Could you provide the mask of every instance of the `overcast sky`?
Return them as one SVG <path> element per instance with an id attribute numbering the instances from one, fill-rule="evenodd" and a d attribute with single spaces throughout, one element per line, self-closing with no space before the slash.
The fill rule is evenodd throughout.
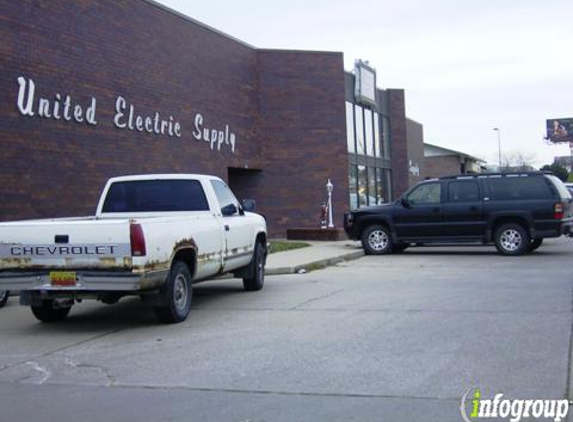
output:
<path id="1" fill-rule="evenodd" d="M 213 0 L 206 2 L 193 2 L 181 0 L 159 0 L 165 5 L 256 47 L 267 48 L 339 51 L 344 53 L 345 70 L 352 70 L 355 59 L 368 60 L 377 71 L 378 88 L 403 88 L 406 92 L 406 115 L 423 124 L 425 141 L 478 156 L 496 166 L 498 154 L 497 134 L 492 128 L 500 127 L 502 154 L 519 151 L 531 159 L 536 166 L 552 162 L 555 155 L 570 155 L 568 145 L 554 146 L 545 143 L 545 118 L 573 117 L 573 0 L 353 0 L 293 0 L 278 2 L 247 0 L 236 2 Z"/>

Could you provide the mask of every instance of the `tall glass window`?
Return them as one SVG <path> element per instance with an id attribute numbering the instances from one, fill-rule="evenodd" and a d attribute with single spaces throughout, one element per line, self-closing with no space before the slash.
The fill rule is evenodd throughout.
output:
<path id="1" fill-rule="evenodd" d="M 364 126 L 363 109 L 361 106 L 355 105 L 355 117 L 356 139 L 356 145 L 357 149 L 356 153 L 361 155 L 365 155 L 365 147 Z"/>
<path id="2" fill-rule="evenodd" d="M 375 112 L 373 113 L 374 129 L 374 136 L 375 156 L 378 157 L 383 158 L 382 152 L 383 153 L 380 134 L 379 127 L 379 114 Z"/>
<path id="3" fill-rule="evenodd" d="M 392 171 L 388 169 L 385 169 L 384 171 L 386 179 L 386 192 L 388 200 L 389 202 L 393 195 L 392 190 Z"/>
<path id="4" fill-rule="evenodd" d="M 390 139 L 391 134 L 390 131 L 390 123 L 388 117 L 384 116 L 382 116 L 383 135 L 383 139 L 384 149 L 383 147 L 384 154 L 384 158 L 391 159 L 390 144 L 391 140 Z"/>
<path id="5" fill-rule="evenodd" d="M 380 168 L 376 168 L 376 194 L 377 200 L 379 204 L 382 203 L 388 202 L 388 198 L 385 194 L 386 190 L 386 184 L 384 178 L 384 170 Z"/>
<path id="6" fill-rule="evenodd" d="M 376 168 L 374 167 L 368 167 L 368 205 L 372 206 L 377 204 L 376 191 Z"/>
<path id="7" fill-rule="evenodd" d="M 350 209 L 358 208 L 358 191 L 357 187 L 358 171 L 356 165 L 349 165 L 349 187 L 350 205 Z"/>
<path id="8" fill-rule="evenodd" d="M 367 172 L 365 166 L 358 166 L 358 207 L 360 207 L 368 205 L 367 198 L 368 191 L 367 180 Z"/>
<path id="9" fill-rule="evenodd" d="M 373 128 L 373 124 L 372 111 L 369 109 L 364 109 L 365 132 L 366 150 L 366 154 L 370 156 L 374 156 L 374 145 Z"/>
<path id="10" fill-rule="evenodd" d="M 346 113 L 347 147 L 349 153 L 356 153 L 355 147 L 354 128 L 354 115 L 353 106 L 351 102 L 346 102 Z"/>

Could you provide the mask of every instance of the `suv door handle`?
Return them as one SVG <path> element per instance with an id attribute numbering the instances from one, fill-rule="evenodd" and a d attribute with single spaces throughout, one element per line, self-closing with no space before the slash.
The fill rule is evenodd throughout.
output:
<path id="1" fill-rule="evenodd" d="M 227 225 L 224 226 L 225 231 L 230 231 L 230 227 Z"/>

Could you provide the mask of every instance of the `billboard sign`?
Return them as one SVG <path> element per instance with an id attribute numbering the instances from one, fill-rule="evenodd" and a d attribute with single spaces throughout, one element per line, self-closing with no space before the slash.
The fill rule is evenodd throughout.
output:
<path id="1" fill-rule="evenodd" d="M 564 118 L 560 119 L 550 119 L 546 120 L 547 134 L 547 138 L 552 142 L 556 143 L 569 142 L 573 142 L 573 118 Z"/>
<path id="2" fill-rule="evenodd" d="M 371 105 L 376 106 L 376 71 L 366 63 L 358 59 L 355 63 L 355 97 L 358 102 Z"/>

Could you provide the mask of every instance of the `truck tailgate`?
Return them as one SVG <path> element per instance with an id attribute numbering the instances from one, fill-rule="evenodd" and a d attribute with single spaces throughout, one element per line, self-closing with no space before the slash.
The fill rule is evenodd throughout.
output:
<path id="1" fill-rule="evenodd" d="M 0 270 L 39 270 L 56 268 L 61 269 L 129 269 L 132 265 L 130 241 L 130 223 L 128 219 L 116 220 L 42 220 L 22 222 L 4 223 L 0 224 Z"/>

